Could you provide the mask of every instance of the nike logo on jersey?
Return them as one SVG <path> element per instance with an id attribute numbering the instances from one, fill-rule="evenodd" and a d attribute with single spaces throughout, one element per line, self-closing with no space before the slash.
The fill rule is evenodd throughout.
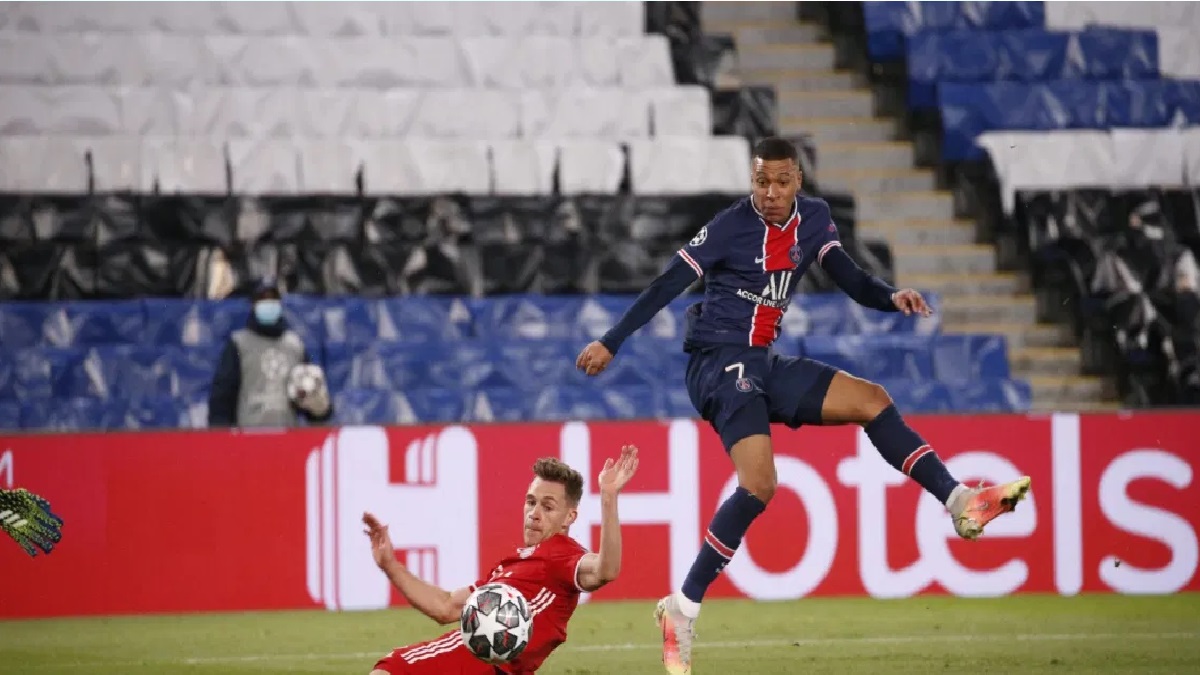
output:
<path id="1" fill-rule="evenodd" d="M 756 264 L 760 264 L 764 262 L 765 260 L 765 258 L 755 258 L 755 262 Z"/>

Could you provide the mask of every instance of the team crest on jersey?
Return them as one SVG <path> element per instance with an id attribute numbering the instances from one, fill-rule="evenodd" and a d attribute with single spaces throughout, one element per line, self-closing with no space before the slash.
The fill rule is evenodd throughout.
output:
<path id="1" fill-rule="evenodd" d="M 738 390 L 742 392 L 749 392 L 754 388 L 749 378 L 743 377 L 737 379 L 735 385 Z"/>
<path id="2" fill-rule="evenodd" d="M 701 245 L 706 241 L 707 235 L 707 227 L 706 225 L 701 228 L 701 230 L 690 240 L 689 245 L 693 247 L 697 247 Z"/>
<path id="3" fill-rule="evenodd" d="M 789 255 L 790 259 L 794 265 L 799 265 L 803 257 L 803 252 L 801 247 L 798 244 L 791 247 L 789 251 Z"/>

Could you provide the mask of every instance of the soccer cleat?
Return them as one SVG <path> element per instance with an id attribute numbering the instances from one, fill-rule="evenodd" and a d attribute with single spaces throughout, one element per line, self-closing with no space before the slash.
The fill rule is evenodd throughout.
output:
<path id="1" fill-rule="evenodd" d="M 963 538 L 971 540 L 976 539 L 983 531 L 984 527 L 998 516 L 1014 510 L 1017 503 L 1025 497 L 1031 486 L 1031 479 L 1026 476 L 1009 483 L 988 487 L 966 488 L 965 493 L 956 500 L 958 507 L 957 511 L 952 510 L 953 521 L 956 532 Z"/>
<path id="2" fill-rule="evenodd" d="M 673 675 L 691 675 L 691 651 L 695 635 L 694 628 L 695 620 L 685 616 L 680 609 L 673 593 L 660 600 L 655 611 L 655 619 L 662 632 L 663 642 L 662 660 L 667 672 Z"/>

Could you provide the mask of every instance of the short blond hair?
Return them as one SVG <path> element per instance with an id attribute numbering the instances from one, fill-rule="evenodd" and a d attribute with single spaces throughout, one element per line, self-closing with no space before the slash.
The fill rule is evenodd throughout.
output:
<path id="1" fill-rule="evenodd" d="M 545 457 L 537 460 L 533 466 L 533 473 L 544 481 L 558 483 L 564 486 L 568 501 L 573 505 L 578 505 L 583 493 L 583 475 L 557 458 L 551 457 Z"/>

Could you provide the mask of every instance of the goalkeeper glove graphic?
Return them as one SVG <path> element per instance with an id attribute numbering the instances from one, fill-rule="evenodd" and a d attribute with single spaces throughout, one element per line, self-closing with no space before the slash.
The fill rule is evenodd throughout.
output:
<path id="1" fill-rule="evenodd" d="M 15 490 L 0 490 L 0 527 L 30 555 L 36 557 L 38 547 L 48 555 L 61 539 L 61 527 L 64 521 L 52 512 L 49 504 L 45 499 L 21 487 Z"/>

